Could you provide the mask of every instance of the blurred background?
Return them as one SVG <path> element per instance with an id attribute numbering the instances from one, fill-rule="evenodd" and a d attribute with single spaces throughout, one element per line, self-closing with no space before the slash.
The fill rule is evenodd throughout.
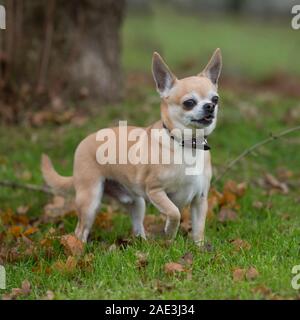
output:
<path id="1" fill-rule="evenodd" d="M 256 89 L 281 91 L 291 96 L 299 96 L 299 81 L 300 65 L 298 61 L 300 44 L 299 37 L 300 32 L 291 28 L 291 8 L 297 1 L 266 0 L 262 2 L 258 0 L 173 0 L 161 1 L 139 0 L 76 0 L 72 1 L 60 0 L 0 0 L 0 4 L 5 6 L 7 13 L 7 29 L 0 31 L 0 116 L 3 123 L 24 123 L 36 125 L 45 122 L 61 122 L 70 120 L 76 114 L 83 112 L 89 114 L 94 109 L 109 103 L 117 103 L 148 88 L 154 89 L 150 70 L 152 53 L 156 50 L 161 53 L 178 76 L 193 74 L 200 71 L 215 48 L 221 47 L 224 58 L 224 70 L 221 83 L 223 88 L 228 87 L 236 89 Z"/>
<path id="2" fill-rule="evenodd" d="M 222 50 L 224 65 L 219 86 L 221 98 L 218 129 L 210 138 L 210 143 L 213 147 L 215 174 L 231 159 L 246 148 L 276 132 L 298 125 L 300 117 L 300 66 L 299 62 L 300 40 L 300 31 L 291 28 L 291 10 L 296 1 L 267 0 L 263 2 L 256 0 L 173 0 L 161 1 L 139 0 L 78 0 L 74 1 L 60 0 L 0 0 L 6 9 L 6 30 L 0 30 L 0 121 L 2 125 L 0 129 L 0 174 L 3 179 L 42 183 L 39 166 L 41 152 L 49 153 L 64 174 L 71 174 L 74 150 L 82 138 L 100 128 L 118 124 L 118 120 L 127 120 L 130 125 L 147 126 L 160 118 L 159 98 L 156 92 L 151 72 L 151 62 L 153 51 L 157 51 L 164 57 L 171 69 L 179 78 L 199 73 L 206 64 L 214 50 L 219 46 Z M 289 169 L 297 168 L 300 160 L 299 139 L 296 134 L 276 144 L 276 153 L 271 145 L 264 147 L 249 156 L 249 161 L 244 161 L 233 169 L 231 176 L 247 180 L 260 173 L 277 170 L 279 164 L 284 163 Z M 10 206 L 12 195 L 21 202 L 24 195 L 2 189 L 2 197 Z"/>

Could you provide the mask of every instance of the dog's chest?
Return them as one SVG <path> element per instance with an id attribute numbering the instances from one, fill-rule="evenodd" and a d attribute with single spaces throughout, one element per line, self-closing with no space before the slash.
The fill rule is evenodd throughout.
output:
<path id="1" fill-rule="evenodd" d="M 185 165 L 177 167 L 171 168 L 164 173 L 161 177 L 164 188 L 170 199 L 176 206 L 181 208 L 191 203 L 194 197 L 198 194 L 202 194 L 206 195 L 208 191 L 209 183 L 209 177 L 202 172 L 194 175 L 187 174 Z"/>

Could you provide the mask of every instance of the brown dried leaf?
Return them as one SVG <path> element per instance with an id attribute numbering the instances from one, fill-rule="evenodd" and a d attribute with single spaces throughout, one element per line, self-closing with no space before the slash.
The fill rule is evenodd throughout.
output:
<path id="1" fill-rule="evenodd" d="M 31 291 L 31 285 L 29 281 L 28 280 L 24 280 L 22 283 L 22 294 L 25 295 L 29 295 Z"/>
<path id="2" fill-rule="evenodd" d="M 183 266 L 182 264 L 173 262 L 169 262 L 171 263 L 166 263 L 164 267 L 164 269 L 165 273 L 170 274 L 172 274 L 184 272 L 186 271 Z"/>
<path id="3" fill-rule="evenodd" d="M 101 214 L 97 215 L 96 219 L 95 220 L 95 225 L 102 229 L 111 229 L 113 225 L 112 220 L 112 215 L 110 213 L 104 212 L 102 213 L 101 211 Z"/>
<path id="4" fill-rule="evenodd" d="M 135 255 L 137 259 L 136 260 L 136 264 L 138 268 L 138 269 L 142 269 L 146 267 L 147 266 L 149 262 L 148 261 L 148 254 L 146 253 L 140 252 L 136 252 Z"/>
<path id="5" fill-rule="evenodd" d="M 192 265 L 193 263 L 193 254 L 190 252 L 185 253 L 181 258 L 180 261 L 182 264 L 188 265 Z"/>
<path id="6" fill-rule="evenodd" d="M 53 292 L 54 291 L 48 290 L 47 290 L 46 295 L 44 297 L 43 296 L 41 300 L 54 300 L 55 296 Z"/>
<path id="7" fill-rule="evenodd" d="M 232 208 L 234 208 L 236 205 L 237 198 L 236 195 L 229 190 L 228 189 L 224 189 L 222 197 L 220 200 L 220 206 L 224 206 Z"/>
<path id="8" fill-rule="evenodd" d="M 29 210 L 29 206 L 19 206 L 16 211 L 18 213 L 16 214 L 23 215 L 27 214 L 28 210 Z"/>
<path id="9" fill-rule="evenodd" d="M 240 251 L 241 249 L 246 250 L 250 250 L 251 246 L 250 243 L 244 240 L 237 238 L 239 239 L 232 240 L 231 243 L 235 248 L 235 251 Z"/>
<path id="10" fill-rule="evenodd" d="M 23 235 L 27 237 L 39 231 L 39 229 L 35 227 L 30 227 L 24 231 Z"/>
<path id="11" fill-rule="evenodd" d="M 252 292 L 255 293 L 259 294 L 268 299 L 272 293 L 272 290 L 269 288 L 263 285 L 256 287 L 252 289 Z"/>
<path id="12" fill-rule="evenodd" d="M 268 190 L 272 192 L 272 190 L 273 189 L 277 190 L 283 193 L 283 194 L 287 194 L 289 191 L 289 189 L 286 183 L 282 182 L 279 181 L 276 177 L 269 173 L 267 173 L 264 178 L 265 180 L 266 185 L 270 188 L 271 188 L 271 190 Z"/>
<path id="13" fill-rule="evenodd" d="M 252 204 L 253 208 L 257 209 L 261 209 L 265 206 L 264 205 L 261 201 L 254 201 Z"/>
<path id="14" fill-rule="evenodd" d="M 228 191 L 234 194 L 239 197 L 242 197 L 244 194 L 247 188 L 247 184 L 246 182 L 240 183 L 238 183 L 232 180 L 228 180 L 225 185 L 224 188 L 224 192 L 227 191 Z"/>
<path id="15" fill-rule="evenodd" d="M 21 288 L 12 288 L 11 292 L 7 294 L 2 295 L 2 300 L 14 300 L 22 296 L 26 296 L 30 295 L 31 291 L 31 286 L 29 281 L 28 280 L 24 280 L 22 283 Z"/>
<path id="16" fill-rule="evenodd" d="M 52 266 L 52 270 L 58 271 L 59 272 L 69 274 L 67 273 L 72 273 L 76 270 L 77 264 L 77 260 L 75 257 L 71 256 L 69 256 L 65 262 L 61 260 L 56 261 Z"/>
<path id="17" fill-rule="evenodd" d="M 232 274 L 233 278 L 233 280 L 237 282 L 240 281 L 244 280 L 245 274 L 246 274 L 246 270 L 241 268 L 238 268 L 234 269 Z"/>
<path id="18" fill-rule="evenodd" d="M 163 283 L 162 281 L 158 280 L 157 280 L 155 284 L 155 285 L 154 289 L 160 293 L 164 293 L 163 292 L 172 290 L 174 289 L 174 285 L 169 283 Z"/>
<path id="19" fill-rule="evenodd" d="M 222 207 L 218 215 L 218 221 L 223 222 L 229 221 L 233 221 L 237 219 L 237 213 L 233 210 L 229 208 L 225 207 Z"/>
<path id="20" fill-rule="evenodd" d="M 285 181 L 291 179 L 294 175 L 294 173 L 290 170 L 284 167 L 280 167 L 275 171 L 277 171 L 277 175 L 278 177 L 281 181 Z"/>
<path id="21" fill-rule="evenodd" d="M 152 215 L 146 215 L 144 221 L 144 225 L 147 232 L 151 234 L 149 235 L 156 234 L 163 234 L 164 226 L 164 218 L 160 215 L 154 215 L 150 214 Z"/>
<path id="22" fill-rule="evenodd" d="M 9 228 L 7 232 L 7 233 L 12 235 L 17 238 L 18 237 L 20 237 L 22 233 L 23 229 L 21 226 L 13 226 Z"/>
<path id="23" fill-rule="evenodd" d="M 252 280 L 258 277 L 259 275 L 259 273 L 256 268 L 252 267 L 251 267 L 247 270 L 246 275 L 247 280 Z"/>
<path id="24" fill-rule="evenodd" d="M 78 256 L 82 254 L 84 250 L 84 244 L 77 238 L 73 235 L 69 234 L 71 235 L 66 235 L 61 238 L 61 241 L 60 241 L 64 248 L 65 254 L 68 255 L 74 256 Z"/>
<path id="25" fill-rule="evenodd" d="M 91 271 L 93 266 L 93 262 L 95 257 L 94 254 L 90 253 L 89 253 L 85 255 L 78 261 L 78 265 L 80 268 L 81 269 L 87 271 L 85 270 Z"/>
<path id="26" fill-rule="evenodd" d="M 221 202 L 222 197 L 223 197 L 221 193 L 216 190 L 215 188 L 211 188 L 210 193 L 209 191 L 208 202 L 208 207 L 207 218 L 210 219 L 213 217 L 214 217 L 214 210 L 218 207 L 220 202 Z"/>

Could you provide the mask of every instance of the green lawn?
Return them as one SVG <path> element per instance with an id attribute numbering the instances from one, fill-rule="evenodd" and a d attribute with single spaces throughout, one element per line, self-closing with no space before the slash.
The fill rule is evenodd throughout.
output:
<path id="1" fill-rule="evenodd" d="M 228 179 L 249 183 L 245 195 L 238 200 L 240 206 L 237 219 L 224 223 L 218 222 L 216 208 L 215 216 L 208 220 L 206 231 L 207 239 L 212 245 L 212 250 L 200 251 L 182 230 L 171 245 L 156 234 L 147 242 L 132 240 L 123 248 L 119 246 L 111 247 L 119 239 L 131 239 L 131 229 L 129 217 L 121 209 L 115 210 L 111 228 L 94 228 L 91 241 L 85 249 L 85 257 L 94 257 L 85 265 L 82 261 L 73 271 L 65 272 L 53 267 L 60 260 L 65 262 L 67 258 L 58 239 L 52 241 L 50 249 L 40 245 L 50 228 L 54 227 L 56 235 L 73 232 L 77 219 L 72 215 L 38 226 L 39 231 L 29 237 L 36 248 L 34 254 L 17 253 L 17 258 L 5 263 L 7 274 L 7 290 L 0 293 L 8 293 L 13 288 L 20 287 L 23 280 L 28 279 L 33 290 L 26 298 L 33 299 L 45 297 L 47 290 L 53 291 L 55 299 L 240 299 L 299 298 L 299 292 L 291 287 L 292 267 L 300 263 L 299 169 L 300 157 L 300 131 L 265 146 L 239 163 L 216 186 L 220 192 Z M 127 72 L 137 71 L 150 72 L 151 53 L 155 49 L 166 55 L 174 71 L 184 72 L 184 63 L 190 59 L 196 63 L 191 65 L 190 71 L 201 67 L 215 47 L 222 47 L 225 67 L 228 72 L 258 77 L 279 69 L 300 73 L 300 66 L 292 63 L 297 60 L 295 34 L 288 26 L 252 24 L 242 20 L 194 17 L 189 17 L 162 10 L 156 12 L 156 18 L 131 16 L 127 17 L 124 32 L 124 64 Z M 71 123 L 58 126 L 47 124 L 42 128 L 18 127 L 0 127 L 0 178 L 38 184 L 43 184 L 39 166 L 41 152 L 49 153 L 60 174 L 71 174 L 74 150 L 82 138 L 102 127 L 116 124 L 118 120 L 128 120 L 131 124 L 146 125 L 159 118 L 159 101 L 153 87 L 146 86 L 135 89 L 130 88 L 131 93 L 122 104 L 100 108 L 97 116 L 90 119 L 80 127 Z M 259 92 L 238 94 L 220 87 L 221 104 L 217 129 L 209 139 L 215 170 L 220 171 L 222 166 L 246 148 L 265 138 L 272 132 L 278 132 L 297 124 L 297 119 L 290 118 L 288 124 L 284 120 L 289 110 L 299 108 L 299 101 L 276 93 Z M 33 222 L 43 214 L 43 208 L 51 199 L 48 195 L 17 189 L 0 188 L 0 217 L 4 217 L 10 208 L 15 212 L 19 206 L 30 206 L 28 213 Z M 287 194 L 269 193 L 257 183 L 267 172 L 276 176 L 280 167 L 290 171 L 289 185 L 290 189 Z M 165 274 L 164 267 L 166 263 L 179 261 L 182 256 L 190 251 L 193 257 L 193 263 L 187 266 L 188 271 L 173 275 Z M 9 224 L 2 223 L 0 231 L 1 248 L 27 248 L 29 244 L 6 235 Z M 237 268 L 247 269 L 253 266 L 260 274 L 253 280 L 234 281 L 232 271 Z M 137 265 L 136 252 L 148 253 L 148 264 L 140 269 Z M 234 250 L 233 239 L 242 239 L 250 244 L 250 249 Z M 252 204 L 256 201 L 262 202 L 262 208 L 258 209 Z M 148 207 L 147 214 L 158 214 L 152 207 Z M 110 208 L 105 204 L 100 212 L 105 212 Z"/>

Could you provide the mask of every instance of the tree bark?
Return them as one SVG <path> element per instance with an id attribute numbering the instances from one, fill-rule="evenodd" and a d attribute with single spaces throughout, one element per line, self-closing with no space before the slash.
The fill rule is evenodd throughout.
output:
<path id="1" fill-rule="evenodd" d="M 0 62 L 2 69 L 0 76 L 0 118 L 2 114 L 1 107 L 14 109 L 13 116 L 17 116 L 20 111 L 33 106 L 38 109 L 47 104 L 47 98 L 49 102 L 53 96 L 76 100 L 83 91 L 90 99 L 94 99 L 97 104 L 113 103 L 120 100 L 122 96 L 122 76 L 120 60 L 121 54 L 121 47 L 120 32 L 125 10 L 125 0 L 33 0 L 29 1 L 15 0 L 4 0 L 7 13 L 7 30 L 1 31 L 0 54 Z M 27 95 L 24 100 L 24 91 Z M 16 113 L 16 104 L 18 108 Z M 42 100 L 38 99 L 42 96 Z"/>

